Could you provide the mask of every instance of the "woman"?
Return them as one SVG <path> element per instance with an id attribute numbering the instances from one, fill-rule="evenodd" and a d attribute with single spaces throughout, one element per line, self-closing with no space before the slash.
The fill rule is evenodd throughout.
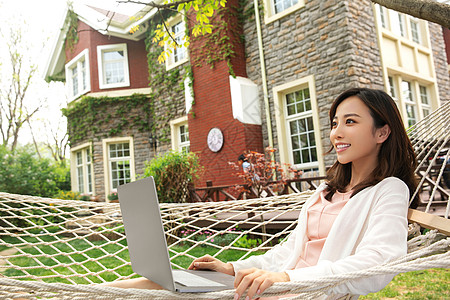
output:
<path id="1" fill-rule="evenodd" d="M 356 88 L 343 92 L 333 103 L 330 112 L 331 131 L 330 136 L 331 143 L 337 154 L 337 160 L 327 173 L 327 182 L 322 184 L 304 205 L 299 217 L 298 226 L 286 241 L 260 256 L 254 256 L 242 261 L 228 263 L 224 263 L 210 256 L 204 256 L 193 261 L 189 269 L 210 269 L 235 276 L 236 300 L 245 294 L 247 299 L 255 298 L 275 282 L 292 281 L 311 279 L 365 269 L 391 260 L 406 254 L 407 246 L 407 213 L 409 196 L 415 190 L 416 184 L 414 173 L 416 159 L 410 142 L 407 136 L 396 105 L 390 96 L 383 91 L 361 88 Z M 369 278 L 350 281 L 331 289 L 330 294 L 346 294 L 359 295 L 378 291 L 391 281 L 393 275 L 382 275 Z M 154 288 L 145 278 L 135 282 L 141 287 Z"/>

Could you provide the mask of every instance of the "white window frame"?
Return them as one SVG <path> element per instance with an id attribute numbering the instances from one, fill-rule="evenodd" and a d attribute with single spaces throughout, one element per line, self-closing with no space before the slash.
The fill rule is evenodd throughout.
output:
<path id="1" fill-rule="evenodd" d="M 411 43 L 427 47 L 428 33 L 426 29 L 426 21 L 418 19 L 418 18 L 389 9 L 378 4 L 374 4 L 375 8 L 375 12 L 377 16 L 379 27 L 383 29 L 385 33 L 388 33 L 402 39 L 407 40 Z M 411 23 L 415 23 L 417 26 L 418 42 L 413 37 L 412 28 Z M 394 30 L 394 21 L 396 24 L 400 24 L 399 19 L 403 20 L 401 22 L 403 33 L 402 34 Z M 383 27 L 382 17 L 384 20 L 384 25 Z"/>
<path id="2" fill-rule="evenodd" d="M 172 150 L 180 152 L 183 152 L 183 148 L 188 147 L 190 148 L 190 139 L 186 142 L 182 142 L 181 139 L 181 133 L 180 128 L 183 126 L 188 126 L 188 118 L 187 116 L 183 116 L 183 117 L 170 121 L 171 133 L 171 140 Z"/>
<path id="3" fill-rule="evenodd" d="M 398 106 L 400 113 L 402 117 L 405 128 L 409 128 L 408 119 L 406 105 L 413 105 L 415 108 L 415 114 L 416 122 L 418 122 L 425 117 L 424 113 L 424 109 L 429 111 L 430 113 L 439 106 L 437 98 L 434 93 L 435 89 L 434 87 L 434 83 L 430 83 L 425 81 L 418 78 L 413 77 L 407 74 L 395 73 L 397 74 L 389 74 L 388 76 L 393 78 L 394 88 L 397 93 L 397 98 L 394 98 Z M 403 92 L 401 88 L 402 81 L 406 81 L 410 83 L 413 100 L 412 102 L 407 99 L 403 96 Z M 422 102 L 421 93 L 420 88 L 421 86 L 426 88 L 428 104 Z M 389 91 L 389 83 L 387 87 L 386 85 L 386 90 Z"/>
<path id="4" fill-rule="evenodd" d="M 125 87 L 130 86 L 129 71 L 128 55 L 127 50 L 127 43 L 121 43 L 119 44 L 103 45 L 97 46 L 98 75 L 99 77 L 99 88 L 102 89 L 116 88 L 121 87 Z M 124 82 L 120 82 L 107 84 L 106 79 L 104 72 L 104 68 L 103 55 L 104 52 L 110 52 L 112 51 L 123 51 L 124 55 L 123 63 L 124 77 Z"/>
<path id="5" fill-rule="evenodd" d="M 136 179 L 135 171 L 135 167 L 134 144 L 133 137 L 119 137 L 115 138 L 102 139 L 102 143 L 103 155 L 104 171 L 105 193 L 105 198 L 109 203 L 108 195 L 114 192 L 117 192 L 117 189 L 112 187 L 113 186 L 112 182 L 112 178 L 111 161 L 123 160 L 125 159 L 110 159 L 109 152 L 109 145 L 114 144 L 129 143 L 129 147 L 130 155 L 128 158 L 130 162 L 130 180 L 133 181 Z"/>
<path id="6" fill-rule="evenodd" d="M 90 83 L 90 73 L 89 54 L 89 50 L 85 49 L 65 65 L 65 71 L 67 87 L 67 94 L 69 95 L 69 99 L 72 100 L 76 99 L 81 96 L 85 94 L 91 90 Z M 78 93 L 74 94 L 73 91 L 72 70 L 77 66 L 78 88 Z M 83 76 L 81 65 L 84 60 L 85 64 L 85 83 L 86 85 L 84 89 L 82 80 Z"/>
<path id="7" fill-rule="evenodd" d="M 92 143 L 85 143 L 71 149 L 71 182 L 72 190 L 78 192 L 82 194 L 90 195 L 94 195 L 95 193 L 94 175 L 92 154 L 93 154 Z M 80 184 L 79 179 L 80 177 L 78 171 L 80 167 L 82 171 L 82 181 L 83 190 L 80 190 Z M 78 163 L 78 153 L 81 153 L 81 164 Z M 90 154 L 90 162 L 88 159 L 88 151 Z M 88 171 L 90 166 L 90 172 Z"/>
<path id="8" fill-rule="evenodd" d="M 268 24 L 280 19 L 304 7 L 305 5 L 305 1 L 303 0 L 298 0 L 298 3 L 278 13 L 275 13 L 274 2 L 274 0 L 263 0 L 264 2 L 264 16 L 265 24 Z"/>
<path id="9" fill-rule="evenodd" d="M 273 88 L 273 92 L 276 109 L 275 115 L 278 140 L 278 145 L 280 152 L 280 160 L 282 164 L 286 163 L 297 169 L 303 169 L 308 170 L 312 168 L 319 168 L 319 174 L 324 175 L 325 173 L 324 161 L 322 153 L 321 128 L 319 118 L 314 76 L 311 75 Z M 293 161 L 292 148 L 290 138 L 290 130 L 287 122 L 299 117 L 305 118 L 308 117 L 312 117 L 314 129 L 314 134 L 317 156 L 317 162 L 293 165 Z M 288 94 L 305 88 L 309 89 L 311 105 L 311 110 L 294 116 L 288 116 L 285 103 L 286 95 Z"/>
<path id="10" fill-rule="evenodd" d="M 166 70 L 169 70 L 187 62 L 189 58 L 188 48 L 184 47 L 185 46 L 181 44 L 179 48 L 184 49 L 184 57 L 176 62 L 174 60 L 174 49 L 169 49 L 169 44 L 166 42 L 164 46 L 165 51 L 169 51 L 170 52 L 166 60 Z M 185 29 L 187 25 L 182 15 L 178 15 L 171 18 L 166 22 L 168 28 L 172 29 L 172 27 L 179 23 L 184 23 L 184 27 Z M 182 43 L 184 43 L 185 39 L 185 31 L 183 31 L 181 39 Z M 172 37 L 177 38 L 178 36 L 174 36 Z M 171 34 L 173 34 L 172 31 Z"/>

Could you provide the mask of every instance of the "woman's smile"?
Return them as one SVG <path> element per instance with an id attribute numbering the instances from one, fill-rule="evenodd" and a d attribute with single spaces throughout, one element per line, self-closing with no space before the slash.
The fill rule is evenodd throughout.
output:
<path id="1" fill-rule="evenodd" d="M 344 151 L 348 149 L 351 145 L 347 143 L 336 143 L 335 146 L 336 152 L 339 152 L 337 153 Z"/>

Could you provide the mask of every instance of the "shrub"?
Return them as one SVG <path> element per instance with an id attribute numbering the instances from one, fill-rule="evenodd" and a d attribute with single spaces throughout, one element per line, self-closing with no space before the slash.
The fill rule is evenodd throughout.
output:
<path id="1" fill-rule="evenodd" d="M 170 203 L 177 202 L 185 202 L 189 196 L 188 189 L 188 183 L 198 180 L 204 168 L 199 163 L 198 156 L 193 153 L 168 152 L 158 156 L 150 161 L 145 163 L 146 166 L 142 177 L 146 177 L 153 176 L 155 181 L 157 191 L 160 202 Z"/>
<path id="2" fill-rule="evenodd" d="M 67 188 L 67 182 L 70 182 L 70 176 L 69 167 L 64 164 L 59 164 L 48 158 L 39 158 L 31 148 L 26 146 L 22 147 L 17 147 L 15 151 L 11 152 L 5 146 L 0 146 L 0 191 L 4 192 L 45 197 L 53 197 L 63 188 Z"/>
<path id="3" fill-rule="evenodd" d="M 292 178 L 298 178 L 302 176 L 302 171 L 293 169 L 289 164 L 284 164 L 285 168 L 273 159 L 274 153 L 277 149 L 267 147 L 264 154 L 252 151 L 245 153 L 245 158 L 249 165 L 245 170 L 239 165 L 234 162 L 229 162 L 229 164 L 236 172 L 234 175 L 243 179 L 244 182 L 258 198 L 264 195 L 266 189 L 269 188 L 275 192 L 283 192 L 287 179 Z M 245 187 L 239 186 L 235 186 L 239 193 L 240 192 L 245 191 Z"/>

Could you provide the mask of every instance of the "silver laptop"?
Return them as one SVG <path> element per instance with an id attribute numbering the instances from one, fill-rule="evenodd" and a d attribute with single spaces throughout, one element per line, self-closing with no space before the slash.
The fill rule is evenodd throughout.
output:
<path id="1" fill-rule="evenodd" d="M 173 291 L 184 292 L 205 292 L 229 289 L 233 289 L 234 277 L 223 273 L 213 271 L 181 270 L 172 270 L 160 213 L 158 198 L 153 177 L 149 177 L 119 186 L 118 191 L 119 200 L 131 262 L 132 268 L 134 272 L 160 285 L 166 289 Z"/>

